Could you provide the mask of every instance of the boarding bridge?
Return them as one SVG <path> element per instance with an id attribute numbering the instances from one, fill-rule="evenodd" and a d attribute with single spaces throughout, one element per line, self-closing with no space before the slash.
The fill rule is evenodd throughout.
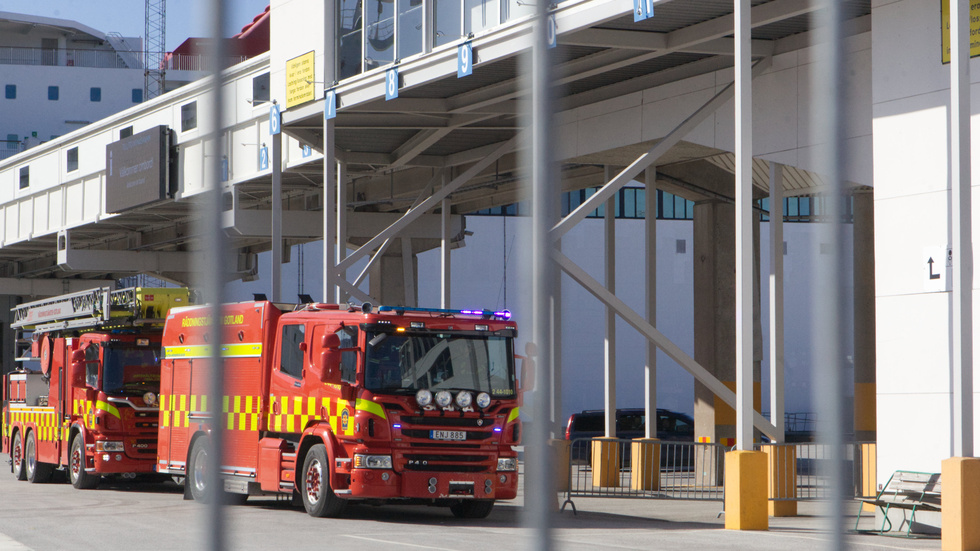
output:
<path id="1" fill-rule="evenodd" d="M 509 2 L 485 3 L 499 13 L 481 27 L 462 13 L 458 38 L 434 28 L 432 21 L 449 2 L 422 0 L 417 13 L 390 13 L 392 3 L 366 2 L 334 16 L 323 13 L 323 2 L 272 2 L 272 51 L 225 71 L 224 126 L 216 136 L 205 128 L 212 102 L 205 79 L 2 161 L 0 169 L 0 282 L 17 294 L 38 294 L 22 281 L 106 280 L 140 272 L 183 283 L 189 282 L 202 237 L 193 220 L 208 175 L 220 170 L 225 196 L 224 226 L 231 242 L 229 254 L 220 261 L 232 278 L 254 278 L 257 252 L 279 249 L 270 237 L 280 230 L 285 245 L 321 240 L 326 226 L 330 244 L 327 297 L 413 305 L 417 279 L 414 254 L 440 245 L 446 256 L 465 236 L 464 213 L 526 199 L 524 165 L 529 137 L 523 117 L 530 104 L 527 57 L 535 19 Z M 736 176 L 734 87 L 734 12 L 731 0 L 670 1 L 570 0 L 553 5 L 547 22 L 555 72 L 554 147 L 563 191 L 600 186 L 600 190 L 564 217 L 552 230 L 554 241 L 633 181 L 695 201 L 695 248 L 708 255 L 694 285 L 709 290 L 694 301 L 697 341 L 693 358 L 665 338 L 641 305 L 626 305 L 608 287 L 557 251 L 554 256 L 562 270 L 624 320 L 698 379 L 698 395 L 734 405 L 734 344 L 715 324 L 734 320 L 734 299 L 714 290 L 730 285 L 735 261 L 725 241 L 732 233 Z M 817 193 L 824 187 L 810 132 L 810 68 L 817 36 L 811 21 L 819 3 L 812 0 L 752 1 L 751 16 L 752 145 L 752 196 L 780 205 L 782 197 Z M 841 169 L 857 200 L 871 184 L 870 120 L 871 9 L 869 0 L 844 1 L 844 41 L 853 78 L 844 86 L 855 111 L 845 137 L 857 152 Z M 119 147 L 124 137 L 162 128 L 168 166 L 159 187 L 109 209 L 119 195 L 107 187 L 107 148 Z M 324 55 L 324 27 L 332 39 L 349 30 L 336 54 Z M 281 175 L 274 165 L 276 121 L 282 126 Z M 309 53 L 314 72 L 297 78 L 297 61 Z M 756 427 L 780 440 L 777 428 L 756 413 Z M 712 442 L 732 438 L 734 428 L 705 435 Z M 616 257 L 606 246 L 607 281 Z M 369 266 L 354 277 L 351 267 L 366 261 Z M 274 99 L 282 119 L 270 117 Z M 281 229 L 271 227 L 281 208 Z M 439 276 L 448 281 L 448 262 Z"/>

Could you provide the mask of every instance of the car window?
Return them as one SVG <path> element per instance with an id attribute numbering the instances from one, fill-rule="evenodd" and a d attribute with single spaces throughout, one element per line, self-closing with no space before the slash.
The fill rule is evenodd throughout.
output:
<path id="1" fill-rule="evenodd" d="M 602 415 L 590 414 L 580 414 L 576 416 L 574 424 L 574 431 L 579 432 L 602 432 L 604 429 L 604 418 Z"/>
<path id="2" fill-rule="evenodd" d="M 645 426 L 644 420 L 645 415 L 641 413 L 625 413 L 620 415 L 617 421 L 617 432 L 634 432 L 643 431 Z"/>

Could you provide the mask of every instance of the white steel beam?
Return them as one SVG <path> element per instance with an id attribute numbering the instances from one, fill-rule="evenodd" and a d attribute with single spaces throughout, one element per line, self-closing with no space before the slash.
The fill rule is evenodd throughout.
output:
<path id="1" fill-rule="evenodd" d="M 68 248 L 57 252 L 58 265 L 63 271 L 90 272 L 145 272 L 150 273 L 169 272 L 188 273 L 192 271 L 193 262 L 204 258 L 200 253 L 190 252 L 133 251 L 77 249 Z"/>
<path id="2" fill-rule="evenodd" d="M 967 0 L 951 0 L 949 4 L 951 57 L 950 70 L 950 161 L 951 213 L 953 264 L 952 287 L 952 371 L 953 435 L 952 456 L 957 457 L 970 457 L 974 456 L 973 403 L 973 335 L 972 302 L 973 272 L 971 163 L 970 39 L 971 2 Z"/>
<path id="3" fill-rule="evenodd" d="M 616 313 L 612 307 L 606 304 L 605 321 L 604 360 L 604 394 L 605 416 L 605 437 L 616 438 Z M 615 294 L 616 273 L 615 266 L 616 261 L 615 206 L 615 195 L 605 203 L 604 229 L 604 245 L 605 285 L 608 293 Z M 613 168 L 607 165 L 605 169 L 605 178 L 610 178 Z"/>
<path id="4" fill-rule="evenodd" d="M 603 203 L 655 162 L 681 140 L 687 134 L 710 116 L 715 111 L 734 97 L 735 87 L 733 81 L 676 127 L 647 152 L 643 154 L 559 222 L 550 232 L 553 240 L 561 237 Z M 752 73 L 756 75 L 769 65 L 770 59 L 765 58 L 756 63 Z"/>
<path id="5" fill-rule="evenodd" d="M 656 299 L 657 283 L 657 239 L 656 224 L 658 207 L 657 202 L 656 173 L 656 167 L 651 166 L 645 170 L 645 218 L 644 222 L 645 236 L 644 248 L 646 265 L 645 275 L 647 323 L 652 327 L 656 327 L 657 321 Z M 648 340 L 647 344 L 644 383 L 645 395 L 644 404 L 646 413 L 645 438 L 657 438 L 657 370 L 657 349 L 655 343 Z"/>
<path id="6" fill-rule="evenodd" d="M 416 301 L 416 296 L 415 277 L 413 248 L 411 238 L 407 237 L 400 237 L 402 261 L 404 300 L 406 306 L 413 307 L 417 306 Z"/>
<path id="7" fill-rule="evenodd" d="M 770 162 L 770 195 L 769 199 L 770 239 L 769 307 L 770 391 L 770 418 L 778 433 L 774 440 L 781 443 L 785 441 L 785 396 L 784 373 L 784 330 L 783 209 L 783 168 L 781 164 Z"/>
<path id="8" fill-rule="evenodd" d="M 736 394 L 696 361 L 654 327 L 645 321 L 643 317 L 606 289 L 580 267 L 559 251 L 553 250 L 552 255 L 559 267 L 573 279 L 605 305 L 611 306 L 622 319 L 646 338 L 656 344 L 659 349 L 706 386 L 719 398 L 734 409 L 736 405 Z M 775 436 L 775 427 L 758 412 L 753 412 L 754 425 L 771 438 Z"/>
<path id="9" fill-rule="evenodd" d="M 440 260 L 441 265 L 440 276 L 440 307 L 444 309 L 450 309 L 451 285 L 451 260 L 450 256 L 451 244 L 451 208 L 449 199 L 447 198 L 442 200 L 441 215 L 441 227 L 442 233 L 441 237 Z M 444 173 L 443 182 L 445 183 L 448 179 L 448 174 Z"/>
<path id="10" fill-rule="evenodd" d="M 752 100 L 750 0 L 736 0 L 734 18 L 735 26 L 735 161 L 736 165 L 735 254 L 736 261 L 735 282 L 736 391 L 738 400 L 736 411 L 736 446 L 738 450 L 751 450 L 753 443 L 751 414 L 753 410 L 753 321 L 754 317 L 753 284 L 752 154 Z"/>
<path id="11" fill-rule="evenodd" d="M 115 288 L 115 280 L 87 279 L 45 279 L 23 278 L 0 278 L 0 287 L 4 295 L 28 297 L 50 297 L 64 294 L 89 290 L 100 287 L 106 287 Z"/>
<path id="12" fill-rule="evenodd" d="M 347 195 L 346 176 L 346 163 L 337 163 L 337 180 L 336 184 L 337 190 L 337 240 L 336 259 L 335 261 L 338 265 L 347 255 L 348 231 Z M 339 304 L 345 301 L 344 292 L 339 286 L 336 301 Z M 346 279 L 346 271 L 338 275 L 341 280 Z"/>

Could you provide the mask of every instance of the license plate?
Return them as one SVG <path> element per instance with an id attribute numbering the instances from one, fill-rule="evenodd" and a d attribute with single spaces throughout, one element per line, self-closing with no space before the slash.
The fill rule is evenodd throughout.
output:
<path id="1" fill-rule="evenodd" d="M 438 440 L 466 440 L 466 432 L 463 431 L 430 430 L 430 438 Z"/>

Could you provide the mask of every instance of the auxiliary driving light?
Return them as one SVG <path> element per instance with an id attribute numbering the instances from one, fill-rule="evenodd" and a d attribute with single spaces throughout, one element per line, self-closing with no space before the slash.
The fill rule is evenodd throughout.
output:
<path id="1" fill-rule="evenodd" d="M 469 407 L 472 403 L 473 399 L 472 393 L 465 391 L 460 391 L 456 396 L 455 403 L 461 408 L 465 408 Z"/>
<path id="2" fill-rule="evenodd" d="M 422 389 L 417 392 L 415 397 L 417 402 L 420 407 L 425 407 L 429 406 L 432 402 L 433 397 L 432 392 L 426 389 Z"/>
<path id="3" fill-rule="evenodd" d="M 437 406 L 444 408 L 449 406 L 452 402 L 452 394 L 448 391 L 443 390 L 435 393 L 435 402 Z"/>
<path id="4" fill-rule="evenodd" d="M 476 400 L 476 404 L 479 408 L 483 409 L 488 408 L 491 402 L 491 398 L 489 394 L 485 392 L 482 392 L 477 395 Z"/>
<path id="5" fill-rule="evenodd" d="M 156 403 L 157 397 L 154 392 L 147 392 L 143 395 L 143 399 L 146 406 L 154 406 Z"/>

